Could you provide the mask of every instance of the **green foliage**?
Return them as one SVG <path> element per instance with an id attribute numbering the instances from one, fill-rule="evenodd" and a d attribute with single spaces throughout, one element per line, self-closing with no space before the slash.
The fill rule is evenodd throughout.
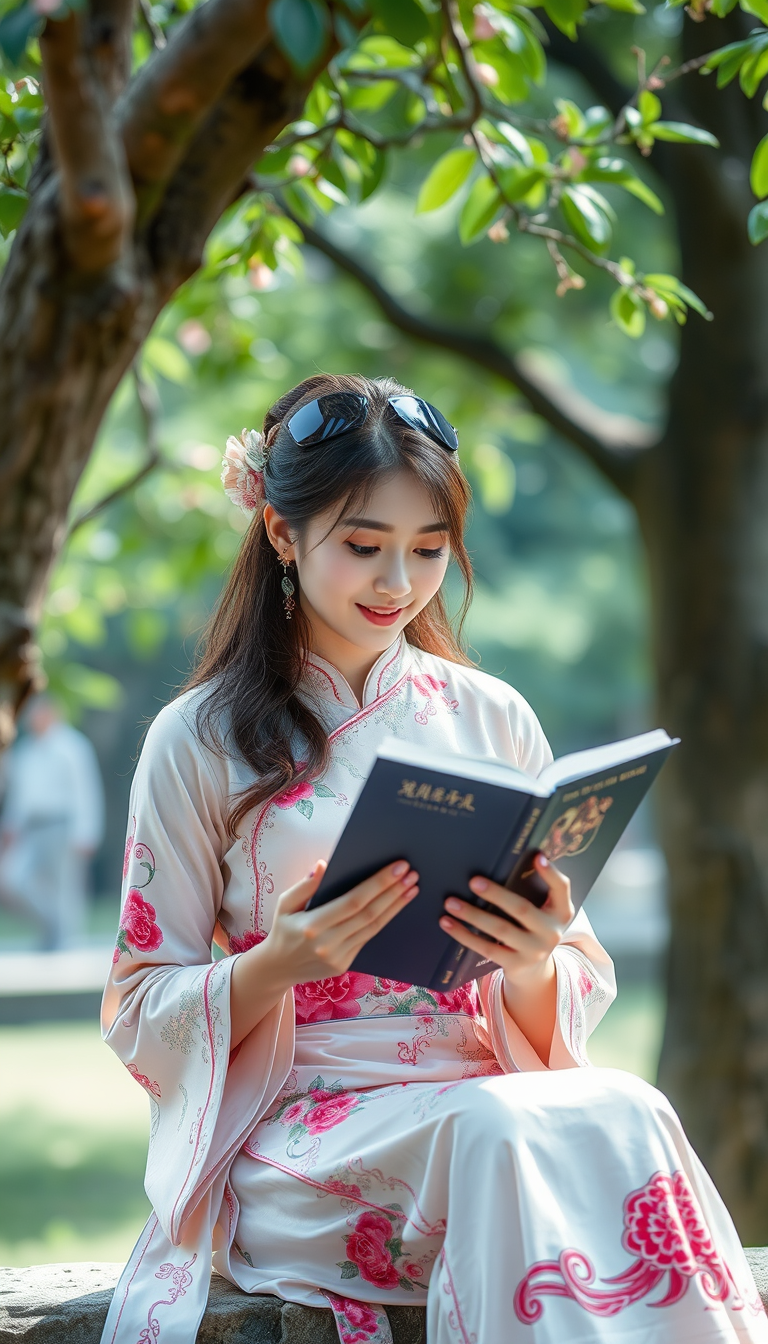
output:
<path id="1" fill-rule="evenodd" d="M 300 73 L 310 69 L 320 56 L 328 40 L 330 29 L 328 10 L 321 0 L 272 0 L 269 10 L 270 23 L 276 44 Z"/>
<path id="2" fill-rule="evenodd" d="M 754 206 L 750 212 L 748 219 L 748 234 L 750 242 L 754 245 L 758 245 L 768 237 L 768 202 L 764 201 Z"/>
<path id="3" fill-rule="evenodd" d="M 438 160 L 423 183 L 417 199 L 416 213 L 424 213 L 435 209 L 444 204 L 455 194 L 468 178 L 477 160 L 476 150 L 468 148 L 460 148 L 449 151 Z"/>

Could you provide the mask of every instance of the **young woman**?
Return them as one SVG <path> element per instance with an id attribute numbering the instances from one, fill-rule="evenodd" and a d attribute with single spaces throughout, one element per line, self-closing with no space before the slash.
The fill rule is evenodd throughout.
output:
<path id="1" fill-rule="evenodd" d="M 155 1208 L 118 1286 L 104 1331 L 107 1344 L 192 1344 L 205 1306 L 211 1264 L 243 1290 L 331 1308 L 344 1344 L 391 1342 L 386 1305 L 425 1303 L 429 1344 L 552 1344 L 592 1342 L 768 1341 L 768 1324 L 730 1218 L 663 1095 L 626 1073 L 587 1067 L 585 1040 L 615 995 L 611 963 L 582 914 L 573 919 L 566 878 L 538 859 L 550 895 L 542 910 L 478 875 L 470 886 L 503 914 L 472 910 L 470 933 L 462 900 L 447 898 L 441 927 L 460 943 L 492 956 L 499 969 L 476 984 L 446 995 L 348 970 L 364 943 L 418 894 L 418 877 L 402 859 L 318 911 L 305 909 L 384 736 L 511 762 L 535 775 L 552 756 L 534 713 L 513 689 L 471 667 L 449 625 L 440 590 L 451 556 L 469 587 L 471 570 L 461 535 L 469 492 L 458 463 L 456 434 L 440 413 L 390 380 L 322 376 L 286 394 L 266 417 L 265 432 L 229 441 L 223 483 L 253 518 L 188 691 L 160 712 L 147 737 L 135 780 L 125 861 L 126 893 L 104 1012 L 105 1037 L 149 1096 L 153 1125 L 146 1187 Z M 212 962 L 213 941 L 229 955 Z"/>

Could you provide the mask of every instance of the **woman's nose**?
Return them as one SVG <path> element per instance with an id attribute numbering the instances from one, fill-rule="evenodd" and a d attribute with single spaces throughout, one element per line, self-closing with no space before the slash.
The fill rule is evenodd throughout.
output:
<path id="1" fill-rule="evenodd" d="M 401 599 L 411 591 L 411 587 L 406 566 L 403 559 L 398 557 L 392 561 L 373 583 L 374 590 L 379 594 Z"/>

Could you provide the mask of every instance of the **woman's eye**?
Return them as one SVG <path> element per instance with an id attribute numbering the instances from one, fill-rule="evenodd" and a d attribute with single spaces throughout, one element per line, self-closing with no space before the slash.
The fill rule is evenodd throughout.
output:
<path id="1" fill-rule="evenodd" d="M 423 558 L 432 559 L 438 559 L 442 558 L 445 552 L 444 546 L 436 549 L 420 548 L 415 552 Z"/>
<path id="2" fill-rule="evenodd" d="M 379 548 L 371 545 L 367 546 L 351 542 L 347 542 L 348 545 L 354 554 L 361 556 L 370 556 L 376 554 Z"/>

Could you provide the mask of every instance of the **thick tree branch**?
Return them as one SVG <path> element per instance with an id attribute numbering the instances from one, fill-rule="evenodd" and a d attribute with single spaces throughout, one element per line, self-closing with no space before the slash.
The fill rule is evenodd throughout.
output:
<path id="1" fill-rule="evenodd" d="M 104 270 L 120 258 L 133 223 L 133 200 L 127 177 L 122 144 L 113 130 L 105 96 L 86 48 L 87 20 L 76 10 L 63 19 L 47 23 L 40 40 L 43 69 L 43 81 L 49 113 L 49 130 L 59 178 L 59 195 L 63 240 L 71 264 L 81 273 L 92 273 Z"/>
<path id="2" fill-rule="evenodd" d="M 137 398 L 144 428 L 146 455 L 144 462 L 130 477 L 76 517 L 69 528 L 66 540 L 69 541 L 76 531 L 96 517 L 121 498 L 130 493 L 157 467 L 162 460 L 157 431 L 160 404 L 156 389 L 143 378 L 138 363 L 134 363 L 133 374 Z"/>
<path id="3" fill-rule="evenodd" d="M 136 192 L 140 223 L 157 209 L 164 185 L 169 181 L 204 120 L 218 102 L 236 74 L 250 64 L 257 52 L 268 43 L 267 0 L 207 0 L 176 26 L 165 47 L 157 50 L 135 79 L 121 109 L 124 145 Z"/>
<path id="4" fill-rule="evenodd" d="M 388 321 L 411 338 L 451 352 L 510 383 L 520 391 L 535 412 L 571 443 L 580 448 L 621 493 L 630 496 L 635 462 L 642 451 L 652 446 L 658 438 L 651 428 L 627 416 L 606 411 L 596 406 L 576 389 L 562 386 L 544 372 L 533 359 L 512 356 L 492 338 L 424 318 L 409 311 L 361 264 L 312 227 L 296 219 L 303 232 L 307 243 L 321 252 L 360 283 L 378 304 Z"/>
<path id="5" fill-rule="evenodd" d="M 285 126 L 298 117 L 321 64 L 299 77 L 271 43 L 232 83 L 195 138 L 167 190 L 147 238 L 161 287 L 171 290 L 199 267 L 205 242 L 224 209 L 241 194 L 242 184 L 255 162 Z"/>
<path id="6" fill-rule="evenodd" d="M 109 101 L 114 102 L 127 83 L 130 75 L 132 55 L 132 29 L 134 0 L 90 0 L 84 43 L 103 91 Z"/>

